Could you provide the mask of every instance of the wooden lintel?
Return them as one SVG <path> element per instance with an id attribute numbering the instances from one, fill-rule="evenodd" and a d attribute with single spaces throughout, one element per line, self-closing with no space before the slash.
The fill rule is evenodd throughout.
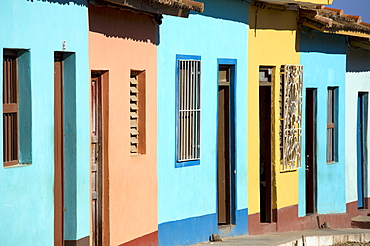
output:
<path id="1" fill-rule="evenodd" d="M 306 18 L 302 18 L 302 20 L 301 24 L 310 28 L 320 31 L 324 31 L 325 29 L 325 25 L 324 25 L 319 22 L 314 21 Z"/>
<path id="2" fill-rule="evenodd" d="M 146 12 L 157 14 L 163 14 L 175 16 L 179 17 L 183 17 L 187 18 L 189 15 L 190 10 L 176 8 L 162 4 L 158 3 L 153 3 L 148 1 L 136 0 L 106 0 L 104 1 L 108 2 L 126 7 L 127 7 L 141 11 Z"/>

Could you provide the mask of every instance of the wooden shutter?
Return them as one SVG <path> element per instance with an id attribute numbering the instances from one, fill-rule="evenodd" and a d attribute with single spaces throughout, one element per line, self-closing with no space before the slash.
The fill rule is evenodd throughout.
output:
<path id="1" fill-rule="evenodd" d="M 18 78 L 17 57 L 15 51 L 4 51 L 3 64 L 3 156 L 4 166 L 9 166 L 13 165 L 18 164 Z"/>

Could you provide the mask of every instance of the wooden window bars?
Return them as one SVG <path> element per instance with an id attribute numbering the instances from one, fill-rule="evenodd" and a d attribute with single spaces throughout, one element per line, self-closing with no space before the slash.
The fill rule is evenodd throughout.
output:
<path id="1" fill-rule="evenodd" d="M 16 51 L 12 50 L 4 50 L 3 63 L 3 158 L 4 166 L 10 166 L 18 164 L 18 97 L 18 72 L 17 55 Z"/>

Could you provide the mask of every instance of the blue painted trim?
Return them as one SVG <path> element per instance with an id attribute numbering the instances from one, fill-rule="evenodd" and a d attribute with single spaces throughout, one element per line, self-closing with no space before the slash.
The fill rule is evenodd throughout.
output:
<path id="1" fill-rule="evenodd" d="M 219 70 L 219 65 L 230 65 L 230 93 L 229 98 L 233 101 L 230 101 L 230 136 L 230 172 L 231 180 L 230 184 L 231 188 L 230 192 L 231 200 L 231 206 L 230 210 L 231 216 L 231 224 L 236 224 L 236 206 L 237 202 L 236 189 L 237 189 L 236 184 L 237 184 L 235 172 L 232 170 L 236 170 L 236 155 L 237 157 L 236 148 L 236 135 L 235 137 L 237 127 L 236 124 L 236 96 L 235 98 L 236 92 L 236 87 L 237 81 L 236 77 L 237 71 L 237 59 L 221 58 L 217 58 L 217 73 Z M 218 189 L 216 189 L 216 201 L 217 213 L 218 211 Z M 218 170 L 218 155 L 216 152 L 216 170 Z M 217 144 L 218 146 L 218 134 L 216 140 L 216 150 L 218 149 Z M 218 119 L 218 110 L 217 112 L 216 119 Z M 218 74 L 216 84 L 219 80 Z M 217 106 L 218 104 L 218 96 L 217 98 Z"/>
<path id="2" fill-rule="evenodd" d="M 178 140 L 177 142 L 178 137 L 179 113 L 178 115 L 179 103 L 179 60 L 192 60 L 201 61 L 201 56 L 193 55 L 187 55 L 177 54 L 176 57 L 176 74 L 175 72 L 176 80 L 175 92 L 176 96 L 175 99 L 176 103 L 175 106 L 175 118 L 176 116 L 175 123 L 176 124 L 175 129 L 176 133 L 175 134 L 176 138 L 175 145 L 175 168 L 178 168 L 192 166 L 200 165 L 200 160 L 183 161 L 179 162 L 177 158 Z M 199 71 L 202 71 L 201 67 Z M 200 91 L 201 89 L 201 84 L 200 86 Z M 201 99 L 200 97 L 200 101 L 201 103 Z"/>
<path id="3" fill-rule="evenodd" d="M 176 168 L 191 166 L 201 165 L 200 164 L 200 160 L 198 159 L 199 160 L 185 161 L 179 162 L 177 161 L 175 165 Z"/>
<path id="4" fill-rule="evenodd" d="M 195 55 L 189 55 L 177 54 L 176 57 L 176 67 L 177 69 L 176 74 L 178 74 L 178 60 L 195 60 L 199 61 L 201 60 L 201 56 Z"/>
<path id="5" fill-rule="evenodd" d="M 217 215 L 215 214 L 202 215 L 204 216 L 188 218 L 182 220 L 167 222 L 158 225 L 158 245 L 161 246 L 189 245 L 198 243 L 208 241 L 212 233 L 217 233 Z"/>
<path id="6" fill-rule="evenodd" d="M 188 245 L 197 244 L 197 243 L 209 241 L 209 237 L 214 233 L 218 233 L 223 237 L 229 237 L 233 236 L 246 235 L 248 232 L 248 208 L 240 210 L 236 210 L 236 218 L 237 226 L 233 226 L 227 229 L 219 229 L 217 225 L 217 215 L 216 213 L 174 221 L 166 222 L 158 225 L 158 246 L 167 246 Z"/>

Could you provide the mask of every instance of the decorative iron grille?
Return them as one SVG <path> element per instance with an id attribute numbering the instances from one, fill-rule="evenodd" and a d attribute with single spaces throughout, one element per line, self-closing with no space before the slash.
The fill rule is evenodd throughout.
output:
<path id="1" fill-rule="evenodd" d="M 292 170 L 301 167 L 301 157 L 302 135 L 302 99 L 303 77 L 303 66 L 299 65 L 286 65 L 282 67 L 281 96 L 281 116 L 282 132 L 280 135 L 280 141 L 282 150 L 281 153 L 281 170 Z"/>

